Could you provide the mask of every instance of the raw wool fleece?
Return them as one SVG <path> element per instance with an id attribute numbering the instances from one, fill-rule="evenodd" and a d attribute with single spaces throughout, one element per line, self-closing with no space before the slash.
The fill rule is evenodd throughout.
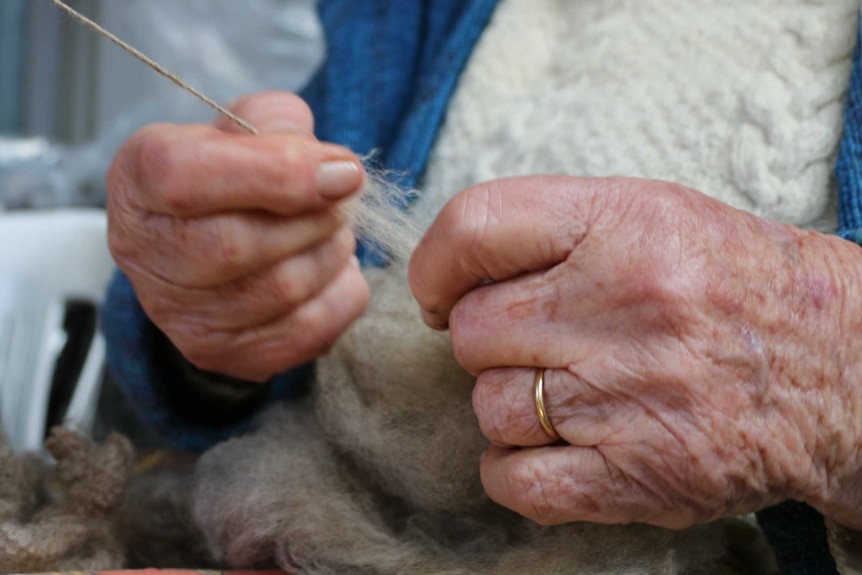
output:
<path id="1" fill-rule="evenodd" d="M 85 571 L 124 566 L 125 552 L 120 529 L 120 506 L 132 470 L 133 456 L 131 444 L 119 435 L 111 435 L 102 444 L 95 444 L 71 430 L 55 429 L 46 443 L 46 448 L 56 461 L 56 465 L 48 467 L 43 459 L 36 455 L 16 456 L 0 433 L 0 574 L 11 573 L 59 571 Z"/>

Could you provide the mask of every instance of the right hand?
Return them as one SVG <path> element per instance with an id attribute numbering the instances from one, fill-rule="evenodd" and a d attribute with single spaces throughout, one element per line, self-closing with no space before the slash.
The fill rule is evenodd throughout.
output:
<path id="1" fill-rule="evenodd" d="M 188 360 L 201 369 L 252 381 L 265 381 L 273 375 L 309 361 L 323 353 L 364 310 L 370 293 L 354 257 L 355 238 L 347 223 L 336 213 L 338 203 L 361 190 L 364 175 L 359 158 L 343 147 L 319 142 L 313 135 L 313 116 L 304 101 L 290 94 L 271 92 L 240 99 L 231 110 L 260 129 L 260 135 L 250 136 L 222 116 L 212 127 L 163 125 L 146 127 L 130 138 L 115 157 L 108 175 L 109 246 L 117 263 L 130 280 L 146 313 Z"/>

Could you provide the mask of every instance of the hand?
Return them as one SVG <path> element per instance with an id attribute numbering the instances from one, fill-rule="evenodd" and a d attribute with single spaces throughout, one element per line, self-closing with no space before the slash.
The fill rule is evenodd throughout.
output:
<path id="1" fill-rule="evenodd" d="M 146 313 L 197 368 L 260 382 L 286 369 L 305 363 L 323 353 L 364 309 L 370 293 L 353 256 L 356 239 L 336 210 L 338 203 L 360 190 L 364 178 L 360 161 L 347 149 L 315 140 L 311 112 L 298 97 L 281 93 L 267 93 L 239 100 L 232 110 L 262 131 L 258 136 L 248 135 L 222 117 L 212 127 L 159 125 L 145 128 L 130 139 L 117 154 L 108 175 L 109 240 L 112 253 L 129 278 Z"/>
<path id="2" fill-rule="evenodd" d="M 862 526 L 860 350 L 862 252 L 850 242 L 761 220 L 681 186 L 652 181 L 537 177 L 496 181 L 467 190 L 451 201 L 428 231 L 410 263 L 411 285 L 430 326 L 450 329 L 454 352 L 460 363 L 478 378 L 473 397 L 480 427 L 492 444 L 481 461 L 482 482 L 492 499 L 543 524 L 585 520 L 606 523 L 642 522 L 673 528 L 755 510 L 788 498 L 807 501 L 837 521 Z M 545 396 L 550 419 L 565 444 L 555 444 L 540 426 L 533 397 L 533 379 L 537 368 L 546 367 Z"/>

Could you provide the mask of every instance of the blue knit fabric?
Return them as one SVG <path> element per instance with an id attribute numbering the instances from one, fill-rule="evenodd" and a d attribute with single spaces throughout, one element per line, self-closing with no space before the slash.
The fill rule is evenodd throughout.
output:
<path id="1" fill-rule="evenodd" d="M 328 45 L 328 59 L 303 95 L 315 113 L 318 138 L 345 145 L 362 155 L 375 152 L 376 162 L 399 175 L 402 185 L 413 186 L 422 173 L 457 79 L 498 0 L 413 0 L 404 3 L 387 0 L 321 0 L 319 10 Z M 249 422 L 223 427 L 207 427 L 182 420 L 169 410 L 157 390 L 172 379 L 151 356 L 155 327 L 147 318 L 126 276 L 118 271 L 110 285 L 103 314 L 103 327 L 108 343 L 108 366 L 141 418 L 175 446 L 197 451 L 248 428 Z M 277 376 L 269 390 L 269 402 L 288 397 L 308 370 L 300 369 Z M 365 265 L 382 265 L 381 257 L 362 243 L 357 253 Z"/>
<path id="2" fill-rule="evenodd" d="M 405 189 L 413 188 L 423 173 L 450 99 L 471 52 L 492 14 L 498 0 L 416 0 L 409 2 L 336 0 L 322 3 L 319 14 L 328 36 L 329 60 L 303 94 L 317 119 L 316 131 L 319 138 L 346 146 L 361 155 L 373 154 L 373 162 Z M 356 254 L 365 265 L 385 265 L 379 253 L 361 240 Z"/>
<path id="3" fill-rule="evenodd" d="M 862 43 L 858 37 L 853 57 L 854 64 L 850 82 L 850 87 L 844 111 L 844 130 L 839 157 L 836 168 L 836 174 L 839 186 L 839 235 L 858 244 L 862 244 Z M 862 36 L 862 26 L 858 32 Z"/>

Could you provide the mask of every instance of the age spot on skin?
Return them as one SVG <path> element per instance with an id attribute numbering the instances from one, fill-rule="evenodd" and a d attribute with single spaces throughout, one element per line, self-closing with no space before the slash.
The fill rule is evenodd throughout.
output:
<path id="1" fill-rule="evenodd" d="M 836 287 L 827 277 L 820 275 L 805 275 L 802 280 L 802 285 L 807 298 L 817 311 L 821 311 L 832 303 L 837 298 L 838 294 Z"/>

